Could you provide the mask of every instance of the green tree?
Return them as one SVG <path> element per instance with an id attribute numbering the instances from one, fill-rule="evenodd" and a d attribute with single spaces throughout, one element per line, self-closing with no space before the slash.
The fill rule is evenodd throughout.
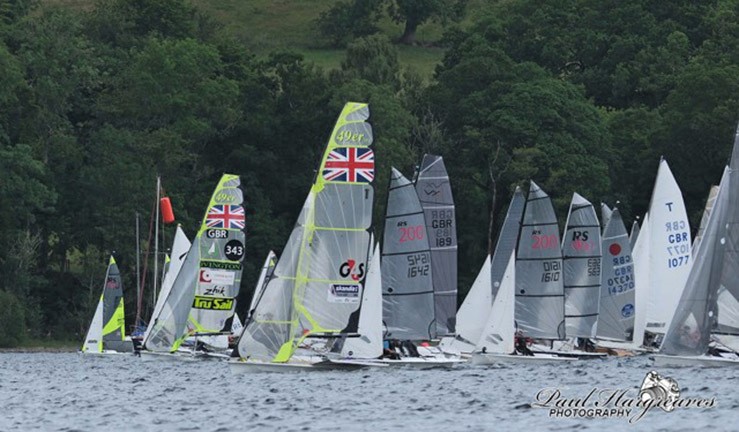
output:
<path id="1" fill-rule="evenodd" d="M 389 12 L 394 21 L 404 23 L 404 30 L 399 39 L 399 43 L 410 45 L 415 42 L 416 32 L 419 26 L 430 20 L 437 20 L 443 23 L 461 19 L 463 15 L 467 0 L 391 0 L 388 7 Z"/>
<path id="2" fill-rule="evenodd" d="M 377 22 L 380 18 L 383 0 L 349 0 L 336 3 L 326 11 L 322 12 L 315 22 L 320 34 L 329 39 L 332 45 L 336 47 L 343 46 L 358 37 L 364 37 L 378 32 Z"/>

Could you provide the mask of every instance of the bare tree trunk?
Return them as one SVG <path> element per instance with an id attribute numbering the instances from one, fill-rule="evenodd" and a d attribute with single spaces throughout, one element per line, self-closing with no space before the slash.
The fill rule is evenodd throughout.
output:
<path id="1" fill-rule="evenodd" d="M 411 45 L 415 43 L 416 34 L 418 23 L 415 19 L 410 18 L 406 20 L 404 32 L 402 36 L 400 37 L 399 42 L 406 45 Z"/>

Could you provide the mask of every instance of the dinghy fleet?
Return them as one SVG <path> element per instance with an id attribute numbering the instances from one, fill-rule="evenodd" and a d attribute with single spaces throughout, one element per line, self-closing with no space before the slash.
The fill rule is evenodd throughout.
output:
<path id="1" fill-rule="evenodd" d="M 519 363 L 566 363 L 615 355 L 649 354 L 659 366 L 739 366 L 739 174 L 739 129 L 732 156 L 717 187 L 712 188 L 698 235 L 693 241 L 681 192 L 665 159 L 660 161 L 648 211 L 629 235 L 619 210 L 602 203 L 600 221 L 593 202 L 574 192 L 562 233 L 549 195 L 532 180 L 526 189 L 516 186 L 492 256 L 485 257 L 478 275 L 458 311 L 456 216 L 450 181 L 442 157 L 426 154 L 411 180 L 392 167 L 381 246 L 376 239 L 372 213 L 376 187 L 374 142 L 368 104 L 347 102 L 331 134 L 312 185 L 292 231 L 279 256 L 270 251 L 263 264 L 243 326 L 235 311 L 241 282 L 246 243 L 246 212 L 240 177 L 226 173 L 219 181 L 192 244 L 178 226 L 161 290 L 147 328 L 135 353 L 148 360 L 225 359 L 233 373 L 405 366 L 423 368 L 450 367 L 467 361 L 480 366 Z M 81 351 L 87 354 L 135 352 L 125 332 L 121 277 L 112 256 L 103 291 Z"/>

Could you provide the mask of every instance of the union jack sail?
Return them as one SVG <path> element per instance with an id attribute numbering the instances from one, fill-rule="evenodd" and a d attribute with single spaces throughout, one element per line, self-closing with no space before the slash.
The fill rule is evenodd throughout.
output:
<path id="1" fill-rule="evenodd" d="M 346 147 L 342 147 L 334 149 L 330 152 L 326 160 L 322 174 L 324 179 L 328 181 L 341 181 L 355 183 L 370 183 L 374 177 L 374 153 L 372 149 L 368 148 Z"/>
<path id="2" fill-rule="evenodd" d="M 212 228 L 220 228 L 243 229 L 245 226 L 245 215 L 243 207 L 239 205 L 214 205 L 209 210 L 206 217 L 206 226 Z"/>

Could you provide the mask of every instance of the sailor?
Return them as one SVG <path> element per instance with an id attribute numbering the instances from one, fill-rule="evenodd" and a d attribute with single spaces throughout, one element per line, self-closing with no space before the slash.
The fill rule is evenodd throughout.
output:
<path id="1" fill-rule="evenodd" d="M 515 346 L 516 352 L 521 355 L 528 356 L 533 356 L 533 352 L 527 347 L 528 338 L 526 338 L 521 330 L 517 330 L 515 336 Z"/>

